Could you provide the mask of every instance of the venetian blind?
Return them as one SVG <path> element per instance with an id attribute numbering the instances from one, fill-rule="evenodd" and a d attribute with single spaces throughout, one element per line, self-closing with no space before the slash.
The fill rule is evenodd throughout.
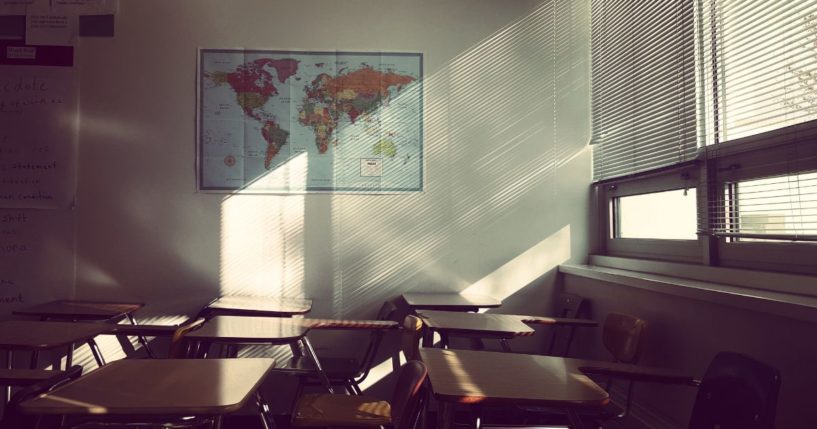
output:
<path id="1" fill-rule="evenodd" d="M 698 47 L 701 58 L 699 65 L 699 81 L 704 96 L 701 113 L 705 119 L 704 134 L 709 159 L 718 159 L 723 156 L 719 147 L 724 143 L 750 144 L 763 141 L 775 143 L 780 147 L 758 156 L 746 155 L 742 162 L 720 165 L 724 197 L 710 201 L 709 210 L 710 222 L 702 232 L 742 239 L 817 240 L 817 155 L 812 148 L 816 140 L 813 123 L 817 116 L 817 1 L 736 0 L 724 1 L 705 0 L 698 3 L 701 31 Z"/>
<path id="2" fill-rule="evenodd" d="M 599 181 L 666 167 L 693 159 L 697 148 L 695 90 L 695 49 L 693 4 L 691 0 L 658 0 L 647 2 L 591 0 L 592 115 L 594 180 Z"/>

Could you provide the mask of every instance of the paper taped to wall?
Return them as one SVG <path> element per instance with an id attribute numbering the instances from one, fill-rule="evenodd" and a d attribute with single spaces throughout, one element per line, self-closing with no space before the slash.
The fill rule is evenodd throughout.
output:
<path id="1" fill-rule="evenodd" d="M 8 65 L 37 61 L 19 57 L 20 49 L 10 51 L 8 46 L 1 46 L 3 58 L 0 62 L 0 208 L 68 209 L 73 205 L 76 185 L 76 151 L 78 136 L 78 93 L 76 76 L 72 67 L 49 67 L 37 65 Z M 33 52 L 35 56 L 48 51 L 38 46 Z"/>

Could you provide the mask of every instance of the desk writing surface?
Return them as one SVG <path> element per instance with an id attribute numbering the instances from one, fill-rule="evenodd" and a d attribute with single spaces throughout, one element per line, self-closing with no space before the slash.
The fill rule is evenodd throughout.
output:
<path id="1" fill-rule="evenodd" d="M 13 320 L 0 322 L 0 348 L 23 350 L 43 350 L 60 347 L 89 340 L 101 334 L 109 332 L 112 328 L 112 324 L 98 323 L 81 323 L 46 321 L 30 321 Z"/>
<path id="2" fill-rule="evenodd" d="M 309 328 L 296 319 L 246 316 L 216 316 L 209 320 L 200 328 L 187 334 L 185 338 L 226 343 L 275 343 L 284 344 L 296 342 L 308 332 Z"/>
<path id="3" fill-rule="evenodd" d="M 385 330 L 396 329 L 400 326 L 396 321 L 386 320 L 355 320 L 333 319 L 320 319 L 304 318 L 302 319 L 297 319 L 301 324 L 309 329 L 356 330 Z"/>
<path id="4" fill-rule="evenodd" d="M 311 309 L 312 305 L 312 300 L 308 299 L 294 298 L 279 298 L 243 295 L 233 295 L 220 297 L 211 302 L 205 307 L 204 311 L 208 313 L 227 315 L 266 316 L 288 316 L 308 313 Z"/>
<path id="5" fill-rule="evenodd" d="M 27 414 L 69 414 L 184 415 L 195 414 L 214 415 L 234 412 L 241 408 L 255 391 L 274 365 L 274 359 L 264 358 L 246 358 L 242 359 L 128 359 L 116 361 L 81 377 L 51 392 L 20 404 L 20 410 Z"/>
<path id="6" fill-rule="evenodd" d="M 473 334 L 481 334 L 509 338 L 517 336 L 530 336 L 535 334 L 535 330 L 528 326 L 519 319 L 500 314 L 472 313 L 445 311 L 422 310 L 417 312 L 429 329 L 450 333 Z"/>
<path id="7" fill-rule="evenodd" d="M 448 350 L 420 348 L 421 359 L 428 366 L 429 378 L 434 395 L 441 401 L 461 403 L 506 403 L 566 407 L 600 406 L 609 402 L 609 394 L 581 372 L 576 360 L 548 356 L 465 350 Z"/>
<path id="8" fill-rule="evenodd" d="M 468 294 L 450 293 L 405 293 L 401 296 L 409 308 L 416 310 L 424 309 L 431 310 L 468 311 L 474 311 L 480 308 L 495 308 L 501 306 L 501 301 L 489 296 Z"/>
<path id="9" fill-rule="evenodd" d="M 583 373 L 594 375 L 600 375 L 629 380 L 658 383 L 696 385 L 696 379 L 688 373 L 684 373 L 677 370 L 664 368 L 648 367 L 639 365 L 601 361 L 585 360 L 575 359 L 577 365 Z"/>
<path id="10" fill-rule="evenodd" d="M 541 316 L 519 315 L 509 315 L 507 316 L 517 318 L 524 323 L 539 325 L 558 325 L 563 326 L 586 327 L 598 327 L 598 322 L 590 319 L 569 318 Z"/>
<path id="11" fill-rule="evenodd" d="M 36 316 L 52 318 L 95 320 L 105 320 L 126 315 L 135 311 L 143 307 L 143 303 L 104 302 L 96 301 L 57 300 L 13 311 L 13 314 L 17 315 Z"/>
<path id="12" fill-rule="evenodd" d="M 25 386 L 44 381 L 61 374 L 65 373 L 65 371 L 55 370 L 33 369 L 14 369 L 0 368 L 0 385 L 5 386 Z"/>

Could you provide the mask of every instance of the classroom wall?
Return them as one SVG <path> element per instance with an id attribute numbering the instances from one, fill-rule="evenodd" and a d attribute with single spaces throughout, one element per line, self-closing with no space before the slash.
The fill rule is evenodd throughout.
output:
<path id="1" fill-rule="evenodd" d="M 307 1 L 122 0 L 114 38 L 83 38 L 76 57 L 81 77 L 81 121 L 76 222 L 76 296 L 80 298 L 141 300 L 149 303 L 142 316 L 190 313 L 220 294 L 245 293 L 313 298 L 315 317 L 372 317 L 382 301 L 408 291 L 464 291 L 487 293 L 506 300 L 505 312 L 548 313 L 557 264 L 584 259 L 587 252 L 587 191 L 590 180 L 589 133 L 589 12 L 584 2 L 552 3 L 534 0 L 481 0 L 413 1 L 383 0 Z M 424 52 L 425 192 L 400 195 L 238 195 L 197 193 L 195 175 L 196 48 L 236 47 L 309 50 L 405 51 Z M 340 337 L 314 339 L 324 350 Z"/>
<path id="2" fill-rule="evenodd" d="M 754 311 L 568 275 L 564 275 L 564 290 L 589 298 L 592 303 L 592 316 L 601 321 L 609 312 L 622 312 L 639 316 L 649 322 L 641 364 L 676 369 L 701 379 L 713 357 L 720 351 L 733 351 L 746 354 L 776 367 L 782 372 L 782 382 L 778 403 L 776 428 L 806 428 L 817 427 L 817 421 L 812 410 L 813 387 L 817 382 L 813 364 L 817 351 L 817 345 L 811 340 L 815 327 L 814 323 Z M 686 429 L 697 389 L 690 387 L 639 383 L 635 389 L 633 417 L 641 419 L 652 429 Z M 603 349 L 599 330 L 578 330 L 573 350 L 577 356 L 592 356 L 599 359 L 609 359 L 609 354 Z M 626 427 L 641 428 L 636 420 L 631 420 Z"/>

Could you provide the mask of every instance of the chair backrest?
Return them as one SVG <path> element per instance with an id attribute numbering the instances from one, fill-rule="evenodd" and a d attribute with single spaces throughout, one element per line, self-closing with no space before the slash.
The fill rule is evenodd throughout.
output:
<path id="1" fill-rule="evenodd" d="M 702 380 L 694 405 L 688 429 L 773 429 L 775 420 L 777 399 L 781 381 L 780 372 L 775 368 L 744 355 L 732 352 L 720 352 L 711 362 Z"/>
<path id="2" fill-rule="evenodd" d="M 421 389 L 427 377 L 427 369 L 424 363 L 418 360 L 409 360 L 400 368 L 392 398 L 390 402 L 392 415 L 392 421 L 394 429 L 409 429 L 413 427 L 419 416 L 421 409 L 421 403 L 423 396 Z"/>
<path id="3" fill-rule="evenodd" d="M 637 363 L 640 356 L 645 333 L 648 325 L 646 321 L 637 317 L 630 315 L 618 313 L 610 313 L 606 318 L 603 326 L 602 339 L 604 346 L 611 354 L 615 361 L 625 363 L 633 364 Z"/>
<path id="4" fill-rule="evenodd" d="M 0 429 L 19 429 L 35 426 L 36 417 L 23 415 L 19 412 L 18 407 L 20 403 L 49 391 L 81 376 L 83 368 L 78 365 L 74 365 L 66 371 L 59 371 L 52 377 L 34 384 L 25 387 L 14 394 L 4 409 L 3 418 L 0 422 Z M 40 422 L 39 427 L 49 427 L 49 422 Z M 58 418 L 50 420 L 60 420 Z M 50 423 L 59 423 L 56 421 Z"/>
<path id="5" fill-rule="evenodd" d="M 555 308 L 553 313 L 553 317 L 568 318 L 580 318 L 586 302 L 584 298 L 578 295 L 567 293 L 561 293 L 557 298 Z M 570 347 L 575 331 L 575 326 L 557 326 L 552 327 L 551 332 L 552 332 L 548 349 L 548 355 L 561 356 L 568 356 Z"/>
<path id="6" fill-rule="evenodd" d="M 402 343 L 401 348 L 407 360 L 412 360 L 419 359 L 419 345 L 423 330 L 423 320 L 414 315 L 407 315 L 404 320 L 403 325 Z"/>
<path id="7" fill-rule="evenodd" d="M 557 299 L 554 317 L 569 318 L 578 318 L 583 307 L 584 303 L 584 298 L 578 295 L 567 293 L 561 293 Z"/>
<path id="8" fill-rule="evenodd" d="M 189 344 L 185 341 L 184 336 L 191 331 L 197 329 L 203 325 L 206 320 L 204 317 L 199 317 L 179 326 L 174 332 L 171 338 L 171 342 L 168 354 L 168 358 L 184 358 L 190 356 Z"/>

